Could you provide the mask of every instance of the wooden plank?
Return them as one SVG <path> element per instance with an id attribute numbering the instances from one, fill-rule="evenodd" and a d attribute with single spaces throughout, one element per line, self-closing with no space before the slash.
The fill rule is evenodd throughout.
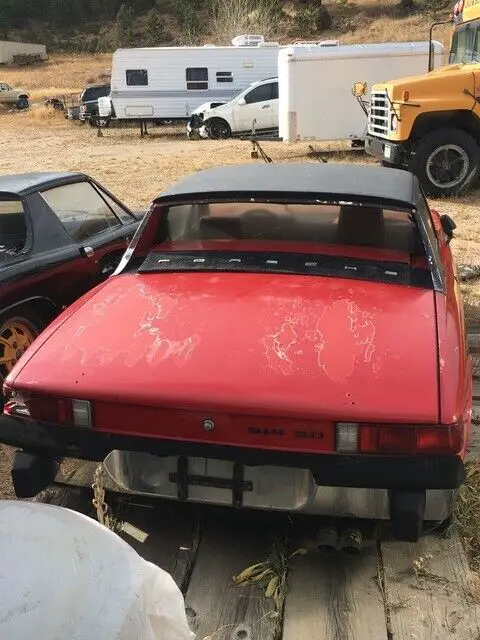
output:
<path id="1" fill-rule="evenodd" d="M 473 596 L 473 585 L 467 560 L 460 539 L 455 534 L 448 538 L 442 538 L 432 535 L 423 536 L 417 544 L 413 544 L 391 541 L 381 543 L 382 554 L 391 631 L 395 640 L 478 640 L 480 636 L 480 607 Z"/>
<path id="2" fill-rule="evenodd" d="M 150 506 L 127 505 L 118 509 L 118 515 L 124 523 L 124 530 L 120 533 L 121 537 L 133 547 L 141 556 L 170 573 L 180 588 L 185 591 L 191 572 L 197 550 L 199 537 L 198 528 L 198 521 L 191 510 L 179 504 L 171 504 L 160 502 L 156 506 Z M 137 534 L 146 534 L 146 538 L 142 535 Z"/>
<path id="3" fill-rule="evenodd" d="M 273 600 L 265 598 L 261 589 L 254 584 L 246 587 L 233 586 L 232 577 L 253 564 L 265 560 L 271 548 L 271 544 L 274 534 L 281 536 L 285 531 L 285 519 L 278 520 L 273 514 L 269 514 L 270 523 L 260 516 L 254 519 L 249 513 L 236 517 L 225 510 L 220 510 L 217 515 L 209 513 L 202 529 L 202 534 L 195 564 L 186 596 L 186 602 L 190 625 L 199 640 L 210 638 L 214 640 L 272 640 L 278 636 L 281 614 L 275 614 Z"/>
<path id="4" fill-rule="evenodd" d="M 191 511 L 178 504 L 170 504 L 160 501 L 156 504 L 137 504 L 129 502 L 136 499 L 132 496 L 108 493 L 106 499 L 114 517 L 124 525 L 118 534 L 144 558 L 171 573 L 180 588 L 185 588 L 185 584 L 189 577 L 196 552 L 198 536 L 196 519 Z M 93 474 L 99 463 L 86 462 L 79 464 L 77 460 L 63 470 L 62 478 L 67 484 L 53 489 L 54 495 L 48 501 L 54 504 L 77 510 L 95 517 L 95 512 L 91 502 L 94 493 L 90 488 L 93 481 Z M 107 489 L 111 489 L 113 485 L 108 481 L 104 483 Z"/>
<path id="5" fill-rule="evenodd" d="M 283 629 L 283 640 L 373 640 L 387 640 L 387 631 L 383 599 L 378 580 L 378 563 L 377 544 L 375 539 L 365 540 L 361 553 L 357 555 L 347 555 L 340 551 L 330 554 L 311 551 L 305 556 L 299 556 L 293 560 L 288 582 L 289 588 L 285 603 Z"/>
<path id="6" fill-rule="evenodd" d="M 94 513 L 92 502 L 92 492 L 83 488 L 92 484 L 92 479 L 91 468 L 86 464 L 77 464 L 67 467 L 64 471 L 66 476 L 73 486 L 53 486 L 48 488 L 37 496 L 34 500 L 48 503 L 77 511 L 93 517 Z"/>
<path id="7" fill-rule="evenodd" d="M 471 353 L 472 361 L 472 373 L 474 380 L 479 378 L 480 376 L 480 354 L 476 353 Z"/>

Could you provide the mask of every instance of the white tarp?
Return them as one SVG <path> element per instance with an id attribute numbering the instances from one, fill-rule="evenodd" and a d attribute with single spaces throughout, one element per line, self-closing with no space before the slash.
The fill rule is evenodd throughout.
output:
<path id="1" fill-rule="evenodd" d="M 193 640 L 194 635 L 188 627 L 182 594 L 169 574 L 142 558 L 125 542 L 115 534 L 82 514 L 52 505 L 14 501 L 0 501 L 0 640 L 157 640 Z"/>

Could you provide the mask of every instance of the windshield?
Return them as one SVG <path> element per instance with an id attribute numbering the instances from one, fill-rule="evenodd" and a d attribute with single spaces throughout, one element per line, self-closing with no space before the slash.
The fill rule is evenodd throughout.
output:
<path id="1" fill-rule="evenodd" d="M 363 206 L 350 203 L 340 204 L 272 203 L 252 202 L 216 203 L 195 203 L 171 206 L 164 211 L 153 242 L 153 251 L 144 259 L 139 271 L 180 270 L 202 269 L 211 270 L 283 271 L 321 275 L 329 275 L 412 284 L 412 265 L 423 268 L 422 278 L 430 281 L 422 238 L 410 211 L 386 210 L 378 206 Z"/>
<path id="2" fill-rule="evenodd" d="M 454 32 L 449 60 L 450 64 L 466 64 L 480 61 L 480 20 L 475 20 L 456 27 Z"/>

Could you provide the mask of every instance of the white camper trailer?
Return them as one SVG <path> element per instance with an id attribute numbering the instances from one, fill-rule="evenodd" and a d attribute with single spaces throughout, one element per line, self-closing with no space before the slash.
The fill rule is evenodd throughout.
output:
<path id="1" fill-rule="evenodd" d="M 354 82 L 366 82 L 368 86 L 388 80 L 425 73 L 428 68 L 429 42 L 389 43 L 333 46 L 329 47 L 287 47 L 279 52 L 278 66 L 279 86 L 279 137 L 287 142 L 322 140 L 364 140 L 367 123 L 365 114 L 352 96 L 351 89 Z M 443 65 L 444 47 L 438 42 L 433 42 L 435 67 Z"/>
<path id="2" fill-rule="evenodd" d="M 23 54 L 32 55 L 38 55 L 43 59 L 47 58 L 45 45 L 8 41 L 0 41 L 0 64 L 12 64 L 14 56 Z"/>
<path id="3" fill-rule="evenodd" d="M 99 117 L 104 118 L 114 118 L 118 120 L 143 120 L 147 121 L 176 120 L 186 120 L 199 105 L 206 102 L 225 102 L 253 82 L 277 74 L 278 52 L 280 48 L 278 43 L 266 43 L 261 36 L 245 36 L 235 38 L 234 42 L 247 45 L 243 46 L 166 47 L 126 49 L 117 50 L 113 55 L 110 96 L 99 100 Z"/>

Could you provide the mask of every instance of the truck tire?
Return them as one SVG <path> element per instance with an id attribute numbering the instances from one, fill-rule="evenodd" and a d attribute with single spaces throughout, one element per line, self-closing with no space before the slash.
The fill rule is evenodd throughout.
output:
<path id="1" fill-rule="evenodd" d="M 211 139 L 225 139 L 231 137 L 231 129 L 229 124 L 224 120 L 220 118 L 213 118 L 205 122 L 205 126 Z"/>
<path id="2" fill-rule="evenodd" d="M 35 311 L 27 307 L 22 307 L 13 310 L 0 316 L 0 383 L 2 383 L 19 358 L 30 344 L 39 334 L 46 324 Z"/>
<path id="3" fill-rule="evenodd" d="M 480 147 L 472 136 L 459 129 L 441 129 L 428 134 L 421 139 L 409 164 L 409 168 L 419 179 L 426 194 L 433 197 L 459 195 L 474 186 L 479 176 L 480 168 Z"/>

